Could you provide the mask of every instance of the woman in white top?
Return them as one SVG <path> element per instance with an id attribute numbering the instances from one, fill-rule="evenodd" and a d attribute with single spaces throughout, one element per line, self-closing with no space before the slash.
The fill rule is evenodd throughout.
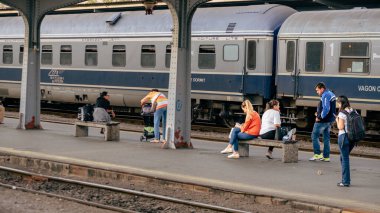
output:
<path id="1" fill-rule="evenodd" d="M 353 110 L 350 106 L 349 99 L 345 96 L 339 96 L 336 103 L 337 103 L 337 107 L 339 108 L 339 113 L 336 119 L 337 126 L 339 130 L 338 137 L 338 143 L 340 150 L 340 158 L 342 170 L 342 181 L 337 184 L 337 186 L 342 187 L 349 187 L 350 185 L 350 174 L 349 155 L 352 150 L 354 146 L 354 144 L 350 143 L 348 139 L 347 133 L 347 114 L 352 112 Z"/>
<path id="2" fill-rule="evenodd" d="M 264 113 L 262 117 L 262 122 L 260 132 L 260 137 L 263 139 L 272 139 L 272 141 L 275 137 L 276 132 L 276 128 L 281 126 L 280 113 L 280 105 L 279 101 L 275 100 L 272 100 L 267 103 L 265 112 Z M 267 159 L 272 159 L 273 146 L 270 146 L 266 155 Z"/>

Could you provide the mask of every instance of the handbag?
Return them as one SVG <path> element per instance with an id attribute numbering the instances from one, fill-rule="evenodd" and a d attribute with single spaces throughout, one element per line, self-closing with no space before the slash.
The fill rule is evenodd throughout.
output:
<path id="1" fill-rule="evenodd" d="M 232 133 L 234 129 L 234 126 L 233 129 L 232 127 L 228 137 L 230 139 L 232 135 Z"/>
<path id="2" fill-rule="evenodd" d="M 274 140 L 278 140 L 281 141 L 284 136 L 287 135 L 288 131 L 289 128 L 285 127 L 277 127 L 276 129 L 275 136 Z"/>
<path id="3" fill-rule="evenodd" d="M 156 111 L 157 105 L 157 101 L 158 97 L 162 94 L 160 93 L 154 97 L 152 103 L 150 110 L 151 113 L 154 113 Z"/>
<path id="4" fill-rule="evenodd" d="M 156 110 L 157 106 L 157 102 L 155 101 L 154 101 L 151 106 L 150 111 L 152 113 L 154 113 Z"/>

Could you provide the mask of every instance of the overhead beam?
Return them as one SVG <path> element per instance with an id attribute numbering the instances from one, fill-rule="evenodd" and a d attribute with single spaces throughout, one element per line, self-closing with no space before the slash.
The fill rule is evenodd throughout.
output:
<path id="1" fill-rule="evenodd" d="M 312 1 L 326 6 L 331 9 L 350 9 L 352 8 L 348 5 L 341 4 L 336 2 L 337 1 L 329 0 L 314 0 Z"/>

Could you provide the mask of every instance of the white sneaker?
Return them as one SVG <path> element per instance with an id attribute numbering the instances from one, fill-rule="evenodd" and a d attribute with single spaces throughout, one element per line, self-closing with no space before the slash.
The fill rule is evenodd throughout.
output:
<path id="1" fill-rule="evenodd" d="M 221 151 L 221 155 L 222 154 L 232 153 L 233 152 L 232 147 L 226 147 L 225 149 Z"/>
<path id="2" fill-rule="evenodd" d="M 290 131 L 288 131 L 287 135 L 290 141 L 291 139 L 292 141 L 292 136 L 296 134 L 296 128 L 291 129 Z"/>
<path id="3" fill-rule="evenodd" d="M 234 153 L 230 155 L 228 155 L 229 160 L 230 159 L 236 159 L 240 158 L 240 157 L 239 153 Z"/>
<path id="4" fill-rule="evenodd" d="M 309 161 L 314 161 L 323 159 L 323 155 L 321 154 L 317 155 L 319 154 L 314 154 L 313 157 L 310 158 Z"/>

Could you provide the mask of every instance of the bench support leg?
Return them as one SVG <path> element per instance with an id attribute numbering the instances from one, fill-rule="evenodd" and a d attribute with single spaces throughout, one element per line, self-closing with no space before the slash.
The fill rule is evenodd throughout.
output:
<path id="1" fill-rule="evenodd" d="M 239 142 L 238 149 L 239 155 L 242 157 L 248 157 L 249 155 L 249 144 L 240 144 Z"/>
<path id="2" fill-rule="evenodd" d="M 298 161 L 298 144 L 283 144 L 283 153 L 282 162 L 285 163 L 297 163 Z"/>
<path id="3" fill-rule="evenodd" d="M 88 135 L 88 128 L 87 126 L 83 126 L 75 125 L 76 130 L 75 133 L 75 137 L 87 137 Z"/>
<path id="4" fill-rule="evenodd" d="M 115 125 L 113 126 L 106 126 L 104 136 L 105 134 L 105 141 L 118 141 L 120 140 L 120 136 L 119 129 L 120 129 L 119 125 Z"/>

